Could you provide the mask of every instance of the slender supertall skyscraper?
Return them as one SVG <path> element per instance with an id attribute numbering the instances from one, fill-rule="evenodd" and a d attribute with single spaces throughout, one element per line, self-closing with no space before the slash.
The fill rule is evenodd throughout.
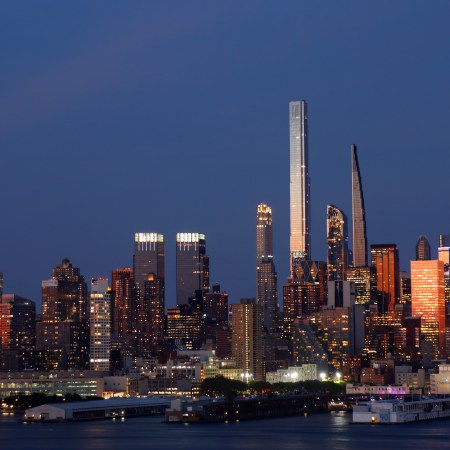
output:
<path id="1" fill-rule="evenodd" d="M 360 170 L 357 153 L 357 146 L 353 143 L 351 147 L 352 169 L 352 213 L 353 235 L 353 266 L 358 267 L 367 266 L 368 262 L 366 225 L 364 200 Z"/>
<path id="2" fill-rule="evenodd" d="M 347 221 L 347 217 L 340 209 L 333 205 L 327 205 L 327 252 L 328 274 L 328 280 L 332 281 L 345 279 L 345 271 L 348 265 L 348 242 Z"/>
<path id="3" fill-rule="evenodd" d="M 272 218 L 272 214 L 271 207 L 261 202 L 257 208 L 256 235 L 256 261 L 257 283 L 257 302 L 262 306 L 263 320 L 263 326 L 269 332 L 275 331 L 278 314 L 277 291 L 277 275 L 273 259 Z"/>
<path id="4" fill-rule="evenodd" d="M 308 160 L 308 124 L 307 103 L 303 99 L 302 101 L 294 101 L 289 103 L 290 111 L 290 267 L 291 277 L 296 277 L 296 266 L 299 261 L 311 259 L 311 228 L 310 205 L 310 186 Z"/>

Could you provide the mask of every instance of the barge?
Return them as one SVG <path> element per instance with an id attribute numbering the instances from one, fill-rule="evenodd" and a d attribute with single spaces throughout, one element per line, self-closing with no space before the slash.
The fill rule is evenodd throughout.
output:
<path id="1" fill-rule="evenodd" d="M 408 401 L 400 400 L 369 401 L 355 405 L 353 408 L 353 423 L 388 424 L 395 424 L 446 418 L 450 417 L 450 397 L 439 398 L 415 400 Z"/>

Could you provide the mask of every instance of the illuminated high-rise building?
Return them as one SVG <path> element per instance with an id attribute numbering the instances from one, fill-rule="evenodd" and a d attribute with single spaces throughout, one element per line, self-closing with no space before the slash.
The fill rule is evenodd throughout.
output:
<path id="1" fill-rule="evenodd" d="M 394 311 L 395 307 L 400 301 L 400 281 L 399 258 L 399 253 L 396 244 L 376 244 L 371 246 L 371 262 L 376 272 L 376 281 L 378 313 L 384 313 L 390 311 Z"/>
<path id="2" fill-rule="evenodd" d="M 427 261 L 411 261 L 411 281 L 412 315 L 421 318 L 421 336 L 432 345 L 433 352 L 432 357 L 437 358 L 445 356 L 445 298 L 444 275 L 444 262 L 437 260 L 431 260 Z"/>
<path id="3" fill-rule="evenodd" d="M 108 372 L 110 367 L 111 337 L 111 297 L 108 285 L 108 279 L 102 278 L 96 278 L 91 280 L 90 309 L 90 366 L 91 370 Z"/>
<path id="4" fill-rule="evenodd" d="M 345 271 L 348 265 L 348 244 L 347 217 L 338 207 L 331 205 L 327 205 L 327 253 L 328 275 L 328 280 L 332 281 L 345 279 Z"/>
<path id="5" fill-rule="evenodd" d="M 277 283 L 277 275 L 273 259 L 273 254 L 272 213 L 270 206 L 263 204 L 259 204 L 257 208 L 256 235 L 256 261 L 257 283 L 257 301 L 262 307 L 264 328 L 269 332 L 273 332 L 277 323 L 279 311 L 278 306 Z"/>
<path id="6" fill-rule="evenodd" d="M 310 205 L 310 185 L 308 159 L 308 119 L 307 104 L 305 100 L 290 102 L 289 106 L 290 110 L 290 269 L 291 277 L 295 277 L 297 261 L 308 260 L 311 258 L 311 228 Z"/>
<path id="7" fill-rule="evenodd" d="M 450 243 L 444 240 L 442 234 L 441 236 L 440 243 L 445 244 L 449 244 L 449 246 L 442 246 L 438 248 L 438 259 L 444 263 L 444 273 L 445 293 L 445 297 L 448 309 L 450 302 Z M 450 241 L 450 235 L 448 240 Z"/>
<path id="8" fill-rule="evenodd" d="M 284 337 L 288 339 L 292 337 L 293 325 L 296 319 L 303 316 L 307 316 L 321 310 L 321 306 L 319 285 L 315 283 L 302 281 L 295 279 L 289 279 L 287 284 L 283 288 L 283 331 Z"/>
<path id="9" fill-rule="evenodd" d="M 346 270 L 346 280 L 354 283 L 355 287 L 355 304 L 363 304 L 367 305 L 370 303 L 371 299 L 376 297 L 376 275 L 374 267 L 366 266 L 360 266 L 358 267 L 348 267 Z"/>
<path id="10" fill-rule="evenodd" d="M 42 321 L 37 323 L 36 333 L 37 337 L 37 350 L 43 353 L 45 361 L 44 365 L 47 370 L 56 369 L 85 369 L 89 367 L 89 334 L 87 285 L 84 278 L 80 273 L 80 269 L 73 266 L 67 258 L 52 270 L 52 279 L 42 281 Z"/>
<path id="11" fill-rule="evenodd" d="M 212 287 L 212 292 L 206 293 L 204 302 L 203 307 L 203 313 L 205 320 L 207 324 L 216 324 L 220 326 L 228 326 L 228 293 L 220 291 L 220 285 L 216 283 Z"/>
<path id="12" fill-rule="evenodd" d="M 256 299 L 241 299 L 239 304 L 232 304 L 230 308 L 231 312 L 232 336 L 232 357 L 238 368 L 242 370 L 244 380 L 253 380 L 260 381 L 264 380 L 262 324 L 261 306 L 257 304 Z"/>
<path id="13" fill-rule="evenodd" d="M 121 268 L 112 271 L 112 283 L 111 290 L 113 294 L 112 321 L 112 330 L 114 335 L 124 340 L 130 347 L 133 336 L 133 326 L 136 321 L 136 304 L 134 278 L 132 268 Z"/>
<path id="14" fill-rule="evenodd" d="M 31 354 L 35 346 L 36 334 L 36 325 L 35 302 L 24 298 L 14 294 L 3 294 L 0 298 L 0 371 L 12 371 L 28 369 L 32 368 Z"/>
<path id="15" fill-rule="evenodd" d="M 357 145 L 352 144 L 351 148 L 352 170 L 352 213 L 353 235 L 353 266 L 355 267 L 368 266 L 367 241 L 365 210 L 361 176 L 357 152 Z"/>
<path id="16" fill-rule="evenodd" d="M 418 241 L 416 245 L 416 260 L 430 260 L 431 258 L 431 254 L 430 245 L 428 240 L 426 236 L 422 235 L 418 238 Z"/>
<path id="17" fill-rule="evenodd" d="M 155 338 L 151 336 L 151 327 L 149 321 L 156 315 L 160 317 L 161 307 L 164 312 L 165 298 L 165 272 L 164 259 L 165 255 L 164 246 L 164 235 L 157 233 L 135 233 L 134 256 L 134 265 L 133 270 L 135 286 L 136 306 L 136 321 L 134 329 L 138 355 L 147 355 L 152 353 L 152 344 Z"/>
<path id="18" fill-rule="evenodd" d="M 177 305 L 184 305 L 189 303 L 189 299 L 193 296 L 198 289 L 204 292 L 209 292 L 209 258 L 206 254 L 206 238 L 205 234 L 197 233 L 177 233 L 176 238 L 176 297 Z"/>

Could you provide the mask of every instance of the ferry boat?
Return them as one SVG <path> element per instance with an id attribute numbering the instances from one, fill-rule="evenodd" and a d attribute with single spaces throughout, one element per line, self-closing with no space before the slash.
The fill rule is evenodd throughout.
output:
<path id="1" fill-rule="evenodd" d="M 393 400 L 371 401 L 359 403 L 353 407 L 353 423 L 389 424 L 406 423 L 410 422 L 445 418 L 450 417 L 450 397 L 440 398 L 426 399 L 406 401 L 402 400 Z"/>

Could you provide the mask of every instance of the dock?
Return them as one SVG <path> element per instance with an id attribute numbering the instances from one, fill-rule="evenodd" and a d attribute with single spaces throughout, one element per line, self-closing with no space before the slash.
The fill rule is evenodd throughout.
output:
<path id="1" fill-rule="evenodd" d="M 164 414 L 165 410 L 170 404 L 170 399 L 157 397 L 147 397 L 145 398 L 115 398 L 104 400 L 84 401 L 80 402 L 44 404 L 36 407 L 27 409 L 23 420 L 26 422 L 62 422 L 88 420 L 110 419 L 159 414 Z"/>

